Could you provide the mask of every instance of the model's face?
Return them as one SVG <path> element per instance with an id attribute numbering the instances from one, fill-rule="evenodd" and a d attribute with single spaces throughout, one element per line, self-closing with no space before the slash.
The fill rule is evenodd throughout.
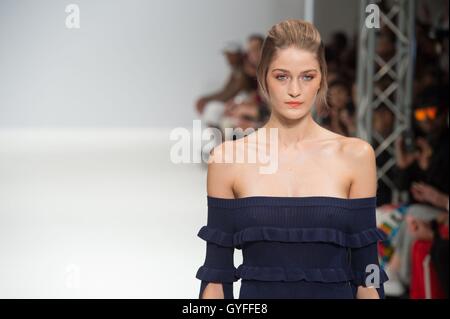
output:
<path id="1" fill-rule="evenodd" d="M 315 98 L 320 87 L 321 78 L 320 67 L 317 59 L 314 54 L 304 50 L 293 47 L 289 47 L 278 51 L 268 68 L 267 79 L 267 87 L 269 95 L 269 100 L 273 111 L 289 119 L 297 119 L 303 117 L 311 111 Z M 287 104 L 286 102 L 294 102 L 293 101 L 302 103 L 296 106 Z"/>

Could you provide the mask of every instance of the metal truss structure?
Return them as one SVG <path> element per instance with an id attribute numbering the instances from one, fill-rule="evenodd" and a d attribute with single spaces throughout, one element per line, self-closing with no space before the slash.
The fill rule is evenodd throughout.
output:
<path id="1" fill-rule="evenodd" d="M 395 165 L 394 143 L 398 136 L 411 127 L 411 118 L 415 44 L 415 0 L 395 0 L 389 1 L 361 0 L 359 32 L 357 78 L 357 99 L 358 103 L 356 116 L 357 136 L 374 145 L 377 157 L 385 151 L 389 155 L 388 159 L 377 168 L 378 179 L 382 181 L 391 189 L 393 202 L 398 202 L 406 194 L 398 191 L 388 173 Z M 380 28 L 372 28 L 367 20 L 373 9 L 378 10 L 380 27 L 388 28 L 395 37 L 395 54 L 387 61 L 377 54 L 376 43 L 380 34 Z M 383 137 L 377 132 L 373 130 L 373 112 L 381 105 L 387 106 L 393 114 L 395 119 L 394 128 L 388 136 Z M 385 85 L 379 85 L 383 78 Z"/>

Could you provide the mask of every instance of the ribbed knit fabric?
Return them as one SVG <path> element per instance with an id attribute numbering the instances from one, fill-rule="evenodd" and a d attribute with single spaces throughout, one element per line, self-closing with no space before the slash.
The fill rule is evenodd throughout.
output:
<path id="1" fill-rule="evenodd" d="M 376 227 L 376 197 L 349 199 L 323 196 L 287 197 L 256 196 L 234 199 L 230 199 L 207 196 L 208 208 L 207 224 L 199 229 L 198 236 L 206 241 L 206 255 L 204 263 L 197 271 L 196 278 L 201 280 L 199 299 L 209 282 L 222 283 L 226 299 L 233 299 L 233 282 L 241 279 L 240 299 L 255 298 L 253 299 L 276 298 L 292 299 L 301 298 L 355 298 L 357 286 L 375 286 L 381 298 L 384 298 L 383 284 L 388 278 L 378 261 L 377 242 L 386 239 L 385 234 Z M 242 249 L 243 263 L 236 268 L 233 259 L 235 249 Z"/>

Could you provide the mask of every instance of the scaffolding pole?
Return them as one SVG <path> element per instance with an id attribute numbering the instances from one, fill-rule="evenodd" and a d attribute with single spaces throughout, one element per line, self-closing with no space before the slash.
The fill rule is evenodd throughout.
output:
<path id="1" fill-rule="evenodd" d="M 384 152 L 388 152 L 390 159 L 377 168 L 377 176 L 391 189 L 393 202 L 400 202 L 408 194 L 399 191 L 387 174 L 395 165 L 394 141 L 405 131 L 411 128 L 412 93 L 415 51 L 415 0 L 361 0 L 359 30 L 357 73 L 357 112 L 356 116 L 357 136 L 372 144 L 377 144 L 375 151 L 377 157 Z M 380 27 L 384 26 L 390 29 L 395 38 L 395 53 L 387 62 L 376 53 L 376 41 L 380 34 L 380 28 L 371 27 L 366 21 L 368 16 L 372 11 L 366 8 L 374 8 L 374 4 L 379 11 Z M 395 118 L 393 130 L 389 136 L 383 137 L 373 130 L 373 112 L 382 104 L 386 106 L 393 112 Z M 384 77 L 389 77 L 389 85 L 383 89 L 377 86 L 378 81 Z"/>

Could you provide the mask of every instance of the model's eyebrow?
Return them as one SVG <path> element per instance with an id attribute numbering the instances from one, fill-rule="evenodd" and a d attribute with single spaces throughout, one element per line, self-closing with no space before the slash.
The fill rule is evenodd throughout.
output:
<path id="1" fill-rule="evenodd" d="M 286 73 L 290 73 L 289 71 L 281 68 L 276 68 L 272 70 L 272 72 L 277 71 L 285 72 Z M 315 72 L 317 72 L 317 70 L 316 69 L 307 69 L 309 70 L 305 70 L 299 73 Z"/>

